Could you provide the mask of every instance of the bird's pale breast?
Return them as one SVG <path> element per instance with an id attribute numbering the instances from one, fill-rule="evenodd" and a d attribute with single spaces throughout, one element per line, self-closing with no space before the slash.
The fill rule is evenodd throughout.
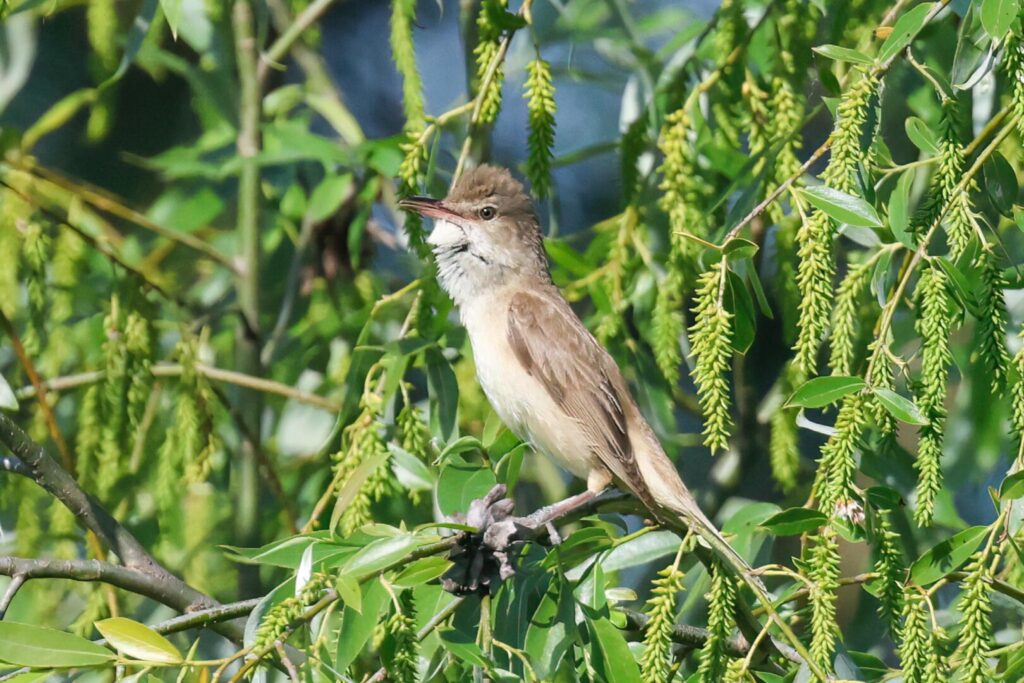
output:
<path id="1" fill-rule="evenodd" d="M 563 467 L 580 478 L 587 479 L 596 462 L 586 437 L 578 426 L 553 400 L 540 382 L 525 370 L 511 349 L 507 332 L 509 295 L 481 297 L 486 302 L 472 301 L 462 307 L 461 315 L 472 345 L 478 380 L 496 413 L 511 430 L 536 449 L 551 457 Z"/>

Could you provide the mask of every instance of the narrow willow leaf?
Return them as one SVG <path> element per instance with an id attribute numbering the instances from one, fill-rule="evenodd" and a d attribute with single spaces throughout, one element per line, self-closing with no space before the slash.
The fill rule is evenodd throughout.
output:
<path id="1" fill-rule="evenodd" d="M 873 388 L 872 391 L 886 410 L 897 419 L 908 424 L 917 425 L 925 425 L 929 422 L 922 414 L 914 402 L 887 388 Z"/>
<path id="2" fill-rule="evenodd" d="M 939 142 L 934 132 L 930 130 L 925 122 L 916 116 L 912 116 L 907 119 L 905 123 L 905 129 L 907 134 L 911 141 L 922 151 L 932 155 L 939 154 Z"/>
<path id="3" fill-rule="evenodd" d="M 912 564 L 911 571 L 911 580 L 915 583 L 923 586 L 927 586 L 961 567 L 982 542 L 988 530 L 986 526 L 975 526 L 964 530 L 947 539 L 942 541 L 927 551 Z"/>
<path id="4" fill-rule="evenodd" d="M 828 521 L 827 516 L 820 511 L 807 508 L 790 508 L 774 515 L 759 525 L 777 536 L 797 535 L 812 531 L 825 525 Z"/>
<path id="5" fill-rule="evenodd" d="M 924 26 L 934 4 L 929 2 L 916 6 L 902 15 L 893 26 L 892 31 L 879 50 L 878 59 L 884 62 L 896 56 L 906 48 L 917 34 Z"/>
<path id="6" fill-rule="evenodd" d="M 822 185 L 800 189 L 800 193 L 814 206 L 825 213 L 838 222 L 860 227 L 882 227 L 882 223 L 875 209 L 865 200 L 827 186 Z"/>
<path id="7" fill-rule="evenodd" d="M 866 384 L 862 378 L 849 376 L 827 376 L 811 379 L 800 386 L 787 401 L 786 406 L 798 406 L 808 408 L 819 408 L 830 404 L 848 395 L 864 388 Z"/>
<path id="8" fill-rule="evenodd" d="M 860 51 L 832 44 L 825 44 L 811 48 L 813 51 L 823 56 L 833 60 L 865 65 L 869 66 L 873 64 L 874 60 Z"/>
<path id="9" fill-rule="evenodd" d="M 181 653 L 169 640 L 147 626 L 128 618 L 117 617 L 96 621 L 95 626 L 112 647 L 130 657 L 143 661 L 167 664 L 177 664 L 183 660 Z"/>
<path id="10" fill-rule="evenodd" d="M 106 648 L 76 635 L 44 627 L 7 621 L 0 621 L 0 661 L 14 665 L 41 668 L 57 668 L 88 667 L 106 664 L 116 659 L 116 655 Z"/>

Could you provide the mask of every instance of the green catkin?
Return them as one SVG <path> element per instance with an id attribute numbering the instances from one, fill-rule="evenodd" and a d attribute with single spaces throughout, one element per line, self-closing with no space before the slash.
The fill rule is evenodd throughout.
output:
<path id="1" fill-rule="evenodd" d="M 264 616 L 256 632 L 253 643 L 253 648 L 259 650 L 271 646 L 277 641 L 288 631 L 290 626 L 301 619 L 306 609 L 320 598 L 322 592 L 329 586 L 331 577 L 326 573 L 321 572 L 312 574 L 297 596 L 287 598 L 270 608 Z"/>
<path id="2" fill-rule="evenodd" d="M 674 387 L 678 385 L 680 377 L 680 366 L 682 355 L 679 341 L 684 331 L 685 326 L 682 310 L 683 275 L 679 269 L 670 269 L 659 287 L 652 316 L 652 346 L 658 368 L 670 386 Z"/>
<path id="3" fill-rule="evenodd" d="M 784 409 L 780 406 L 772 414 L 770 419 L 769 452 L 771 469 L 774 478 L 784 493 L 790 493 L 796 486 L 800 460 L 799 439 L 796 421 L 798 412 L 793 409 Z M 791 363 L 787 363 L 780 376 L 778 390 L 782 396 L 790 396 L 799 385 L 801 381 L 799 374 Z"/>
<path id="4" fill-rule="evenodd" d="M 810 583 L 809 601 L 811 612 L 810 624 L 811 630 L 810 654 L 816 663 L 824 670 L 831 670 L 837 629 L 836 618 L 836 592 L 839 586 L 840 560 L 836 533 L 831 526 L 825 526 L 814 539 L 814 543 L 809 551 L 807 563 L 807 577 Z"/>
<path id="5" fill-rule="evenodd" d="M 796 239 L 800 224 L 798 216 L 788 216 L 781 219 L 775 234 L 775 239 L 777 254 L 777 277 L 774 286 L 783 329 L 782 333 L 785 343 L 791 347 L 796 342 L 801 299 L 800 290 L 797 284 L 797 276 L 799 260 Z"/>
<path id="6" fill-rule="evenodd" d="M 674 258 L 684 257 L 690 253 L 692 243 L 682 235 L 688 233 L 701 238 L 708 238 L 711 228 L 710 221 L 704 209 L 709 197 L 709 190 L 704 182 L 697 161 L 697 151 L 690 139 L 693 123 L 688 111 L 681 108 L 667 115 L 659 144 L 664 160 L 659 170 L 663 178 L 658 188 L 663 192 L 658 204 L 669 217 L 670 237 Z"/>
<path id="7" fill-rule="evenodd" d="M 727 375 L 732 355 L 731 340 L 731 315 L 720 303 L 720 295 L 727 273 L 727 263 L 724 258 L 700 276 L 693 310 L 694 322 L 690 330 L 691 354 L 695 359 L 692 375 L 696 387 L 704 421 L 704 442 L 713 453 L 727 448 L 732 425 L 730 410 L 731 399 Z"/>
<path id="8" fill-rule="evenodd" d="M 836 228 L 828 217 L 822 211 L 814 211 L 801 227 L 797 235 L 800 260 L 796 279 L 801 293 L 795 363 L 802 372 L 809 375 L 814 373 L 818 348 L 828 324 L 832 304 L 835 267 L 833 250 Z M 844 94 L 837 108 L 837 120 L 832 138 L 831 159 L 821 178 L 829 187 L 857 196 L 857 165 L 865 159 L 861 141 L 863 127 L 867 120 L 869 104 L 879 88 L 877 78 L 865 75 Z"/>
<path id="9" fill-rule="evenodd" d="M 1004 70 L 1008 85 L 1011 112 L 1018 131 L 1018 135 L 1024 138 L 1024 43 L 1019 35 L 1012 33 L 1007 37 L 1004 61 Z"/>
<path id="10" fill-rule="evenodd" d="M 711 586 L 708 596 L 709 611 L 707 620 L 708 638 L 700 652 L 698 673 L 700 680 L 706 683 L 716 683 L 724 677 L 727 666 L 727 658 L 725 647 L 734 627 L 734 617 L 737 588 L 731 574 L 717 558 L 711 563 Z"/>
<path id="11" fill-rule="evenodd" d="M 155 342 L 151 320 L 133 304 L 141 300 L 141 294 L 131 293 L 125 297 L 115 295 L 111 302 L 111 310 L 103 322 L 107 337 L 104 348 L 106 358 L 104 379 L 101 391 L 102 436 L 96 454 L 96 491 L 101 500 L 106 500 L 127 469 L 128 458 L 149 397 L 153 379 L 150 369 L 155 353 Z"/>
<path id="12" fill-rule="evenodd" d="M 390 41 L 393 59 L 403 81 L 403 102 L 407 130 L 422 131 L 425 125 L 424 107 L 422 91 L 422 83 L 416 61 L 412 29 L 416 20 L 416 0 L 392 0 L 392 8 L 390 24 Z"/>
<path id="13" fill-rule="evenodd" d="M 747 664 L 745 658 L 730 660 L 722 680 L 725 683 L 745 683 L 754 680 L 750 675 L 747 669 Z"/>
<path id="14" fill-rule="evenodd" d="M 738 149 L 741 145 L 741 129 L 748 128 L 746 119 L 739 104 L 743 100 L 740 92 L 742 85 L 742 72 L 737 66 L 724 66 L 719 83 L 720 96 L 716 97 L 711 105 L 716 132 L 722 135 L 729 146 Z M 748 28 L 744 15 L 744 8 L 742 0 L 723 0 L 718 11 L 717 29 L 713 37 L 715 53 L 721 61 L 743 44 Z"/>
<path id="15" fill-rule="evenodd" d="M 478 120 L 481 125 L 489 125 L 495 121 L 501 109 L 502 86 L 504 79 L 504 68 L 501 61 L 497 61 L 490 81 L 485 83 L 489 71 L 499 56 L 502 30 L 492 19 L 491 13 L 495 11 L 507 11 L 507 0 L 485 0 L 481 5 L 480 13 L 477 20 L 478 32 L 478 42 L 474 49 L 476 60 L 476 89 L 485 88 L 478 96 L 482 97 Z"/>
<path id="16" fill-rule="evenodd" d="M 899 535 L 893 531 L 888 512 L 878 511 L 876 516 L 877 524 L 877 541 L 874 547 L 875 558 L 874 570 L 879 576 L 880 589 L 878 593 L 879 603 L 879 614 L 888 624 L 892 633 L 896 633 L 900 614 L 903 608 L 904 590 L 903 582 L 906 574 L 906 570 L 899 544 Z"/>
<path id="17" fill-rule="evenodd" d="M 903 609 L 903 625 L 901 630 L 898 652 L 902 668 L 903 680 L 916 683 L 937 683 L 946 679 L 938 677 L 945 670 L 938 648 L 938 635 L 932 627 L 927 600 L 918 589 L 912 587 L 906 593 Z"/>
<path id="18" fill-rule="evenodd" d="M 525 83 L 525 95 L 527 102 L 529 135 L 528 140 L 527 176 L 530 180 L 532 189 L 535 195 L 542 198 L 549 195 L 551 187 L 551 168 L 553 157 L 556 106 L 550 64 L 538 56 L 527 64 L 527 79 Z"/>
<path id="19" fill-rule="evenodd" d="M 90 55 L 95 61 L 96 76 L 98 81 L 104 79 L 116 70 L 120 61 L 117 36 L 119 31 L 119 21 L 116 8 L 116 0 L 91 0 L 87 5 L 86 16 L 89 42 L 92 49 Z"/>
<path id="20" fill-rule="evenodd" d="M 784 410 L 780 408 L 773 413 L 770 419 L 769 449 L 771 470 L 774 478 L 784 493 L 788 493 L 794 490 L 796 486 L 799 463 L 798 431 L 796 422 L 797 410 Z"/>
<path id="21" fill-rule="evenodd" d="M 969 193 L 977 187 L 977 183 L 972 179 L 967 187 L 961 192 L 953 192 L 962 180 L 965 167 L 965 154 L 957 132 L 957 111 L 955 101 L 950 101 L 943 105 L 941 121 L 941 138 L 937 169 L 932 177 L 926 201 L 914 217 L 911 229 L 915 234 L 924 235 L 945 211 L 945 228 L 950 248 L 950 255 L 953 260 L 957 260 L 967 247 L 973 234 L 972 225 L 973 219 Z"/>
<path id="22" fill-rule="evenodd" d="M 638 164 L 640 157 L 647 149 L 649 141 L 648 130 L 648 120 L 642 116 L 638 116 L 627 128 L 623 133 L 619 142 L 621 165 L 622 184 L 625 203 L 632 203 L 634 199 L 641 190 L 641 173 Z"/>
<path id="23" fill-rule="evenodd" d="M 647 683 L 661 683 L 669 680 L 672 669 L 672 636 L 675 628 L 677 597 L 684 588 L 683 583 L 685 576 L 676 562 L 658 572 L 660 577 L 653 581 L 652 595 L 647 603 L 645 611 L 648 621 L 644 637 L 644 650 L 641 660 L 642 682 Z"/>
<path id="24" fill-rule="evenodd" d="M 401 683 L 413 683 L 418 680 L 419 641 L 416 637 L 415 619 L 416 615 L 415 605 L 411 591 L 405 591 L 399 595 L 394 611 L 388 621 L 386 627 L 388 636 L 391 641 L 390 656 L 386 658 L 386 667 L 389 679 Z"/>
<path id="25" fill-rule="evenodd" d="M 994 678 L 987 659 L 992 642 L 991 603 L 988 584 L 992 577 L 990 572 L 991 558 L 985 547 L 976 553 L 965 568 L 966 576 L 963 581 L 960 605 L 961 616 L 957 652 L 959 663 L 958 669 L 961 681 L 968 683 L 986 683 Z"/>
<path id="26" fill-rule="evenodd" d="M 979 339 L 974 359 L 981 359 L 992 375 L 992 395 L 1001 395 L 1005 387 L 1010 359 L 1006 344 L 1007 311 L 1003 291 L 1004 282 L 991 245 L 985 243 L 977 258 L 977 265 L 980 271 L 980 279 L 977 296 L 982 309 L 976 333 Z"/>
<path id="27" fill-rule="evenodd" d="M 870 283 L 873 270 L 873 261 L 867 261 L 861 264 L 851 265 L 845 277 L 838 288 L 835 300 L 832 318 L 830 367 L 833 374 L 847 376 L 853 374 L 853 363 L 860 319 L 859 304 Z"/>
<path id="28" fill-rule="evenodd" d="M 75 440 L 76 467 L 80 484 L 87 490 L 94 489 L 94 479 L 96 468 L 96 456 L 102 437 L 102 419 L 100 401 L 101 389 L 99 384 L 93 384 L 86 389 L 79 407 L 77 418 L 77 428 Z"/>
<path id="29" fill-rule="evenodd" d="M 414 131 L 408 131 L 406 140 L 400 144 L 400 148 L 406 153 L 399 167 L 398 175 L 400 182 L 399 193 L 404 196 L 414 195 L 423 181 L 423 175 L 428 163 L 428 150 L 422 139 L 420 134 Z M 430 251 L 425 239 L 422 218 L 417 213 L 406 212 L 404 225 L 404 229 L 408 237 L 411 246 L 421 258 L 429 258 Z"/>
<path id="30" fill-rule="evenodd" d="M 110 616 L 105 593 L 106 587 L 98 583 L 89 583 L 85 606 L 82 611 L 69 626 L 69 631 L 81 637 L 89 637 L 95 632 L 95 622 Z"/>
<path id="31" fill-rule="evenodd" d="M 835 423 L 835 431 L 821 448 L 821 456 L 812 494 L 819 500 L 819 509 L 830 517 L 843 509 L 853 498 L 853 477 L 856 470 L 856 454 L 858 441 L 863 430 L 865 421 L 863 396 L 852 393 L 843 399 Z"/>
<path id="32" fill-rule="evenodd" d="M 395 424 L 400 447 L 425 462 L 429 462 L 431 458 L 431 433 L 419 410 L 407 400 L 400 412 L 396 415 Z M 420 500 L 420 491 L 409 490 L 408 494 L 411 501 L 418 504 Z"/>
<path id="33" fill-rule="evenodd" d="M 946 384 L 952 358 L 949 347 L 951 320 L 949 312 L 950 301 L 945 273 L 937 266 L 929 266 L 922 272 L 917 291 L 918 315 L 915 326 L 922 340 L 921 367 L 917 404 L 928 423 L 919 429 L 920 437 L 915 467 L 918 471 L 917 500 L 913 518 L 920 527 L 931 524 L 935 500 L 942 486 L 941 456 L 944 440 Z"/>
<path id="34" fill-rule="evenodd" d="M 1024 342 L 1013 358 L 1013 365 L 1016 376 L 1011 384 L 1012 400 L 1011 423 L 1015 434 L 1024 444 Z M 1018 337 L 1024 341 L 1024 325 Z M 1023 445 L 1021 451 L 1024 452 Z"/>
<path id="35" fill-rule="evenodd" d="M 874 358 L 874 362 L 870 364 L 868 373 L 865 378 L 870 387 L 877 388 L 895 390 L 895 382 L 893 366 L 888 350 L 888 340 L 879 338 L 868 344 L 869 357 Z M 866 397 L 866 407 L 879 432 L 886 440 L 895 435 L 897 425 L 895 419 L 892 415 L 875 396 Z"/>
<path id="36" fill-rule="evenodd" d="M 62 230 L 58 234 L 55 244 L 51 269 L 52 289 L 52 296 L 50 314 L 51 322 L 63 322 L 72 316 L 74 295 L 82 276 L 82 261 L 85 254 L 85 243 L 77 234 L 69 230 Z"/>
<path id="37" fill-rule="evenodd" d="M 27 353 L 34 356 L 41 352 L 45 344 L 45 323 L 48 315 L 49 291 L 47 280 L 47 267 L 53 256 L 53 242 L 42 224 L 34 220 L 18 221 L 18 227 L 22 234 L 21 265 L 19 270 L 22 274 L 27 296 L 28 312 L 28 328 L 23 338 L 23 342 Z"/>
<path id="38" fill-rule="evenodd" d="M 361 414 L 344 430 L 341 449 L 334 455 L 334 465 L 335 478 L 338 483 L 336 490 L 341 491 L 348 480 L 363 463 L 371 459 L 380 458 L 380 463 L 369 476 L 342 515 L 339 524 L 339 532 L 346 537 L 371 520 L 370 507 L 372 503 L 381 499 L 387 493 L 390 482 L 386 446 L 381 435 L 378 420 L 381 408 L 381 400 L 374 394 L 368 394 L 363 397 Z"/>

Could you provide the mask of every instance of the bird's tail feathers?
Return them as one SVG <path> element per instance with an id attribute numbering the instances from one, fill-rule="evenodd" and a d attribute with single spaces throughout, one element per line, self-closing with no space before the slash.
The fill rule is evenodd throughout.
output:
<path id="1" fill-rule="evenodd" d="M 704 541 L 718 558 L 725 562 L 732 571 L 749 586 L 756 596 L 763 602 L 773 599 L 767 588 L 758 576 L 753 573 L 753 568 L 726 540 L 714 525 L 700 509 L 692 499 L 689 505 L 673 506 L 673 512 L 678 516 L 678 521 Z"/>

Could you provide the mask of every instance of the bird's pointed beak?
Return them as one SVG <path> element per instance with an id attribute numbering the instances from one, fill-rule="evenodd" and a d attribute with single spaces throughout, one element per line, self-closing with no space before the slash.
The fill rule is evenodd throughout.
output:
<path id="1" fill-rule="evenodd" d="M 414 196 L 401 199 L 397 204 L 401 208 L 425 216 L 433 218 L 444 218 L 457 217 L 456 213 L 446 206 L 442 200 L 420 196 Z"/>

